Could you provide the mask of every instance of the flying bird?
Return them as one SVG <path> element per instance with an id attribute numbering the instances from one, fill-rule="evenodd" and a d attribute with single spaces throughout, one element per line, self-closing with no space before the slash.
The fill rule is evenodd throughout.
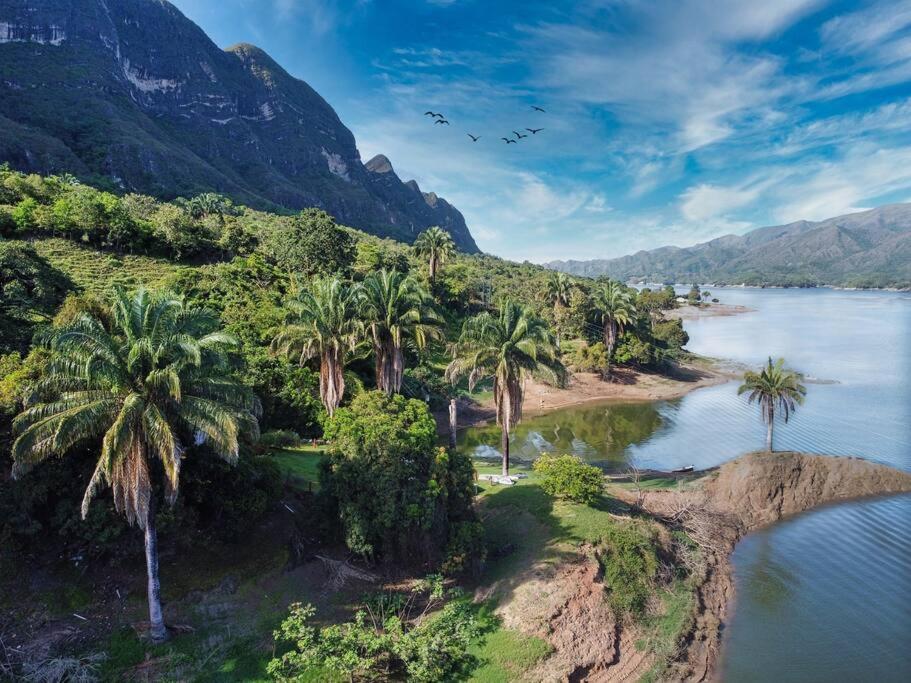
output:
<path id="1" fill-rule="evenodd" d="M 543 128 L 535 129 L 527 128 L 525 129 L 533 134 L 533 135 L 536 134 L 536 133 L 544 130 Z"/>
<path id="2" fill-rule="evenodd" d="M 477 142 L 480 138 L 482 136 L 475 136 L 469 133 L 467 133 L 468 137 L 470 137 L 471 138 L 473 142 Z"/>
<path id="3" fill-rule="evenodd" d="M 435 124 L 439 124 L 450 125 L 450 124 L 447 119 L 446 121 L 444 118 L 441 118 L 437 120 L 436 119 Z"/>
<path id="4" fill-rule="evenodd" d="M 443 115 L 438 113 L 433 112 L 428 110 L 428 111 L 423 114 L 426 116 L 431 116 L 435 118 L 438 117 L 443 119 Z"/>
<path id="5" fill-rule="evenodd" d="M 508 144 L 516 144 L 516 141 L 508 138 L 502 137 L 501 139 Z"/>
<path id="6" fill-rule="evenodd" d="M 515 131 L 511 131 L 516 135 L 517 140 L 519 140 L 523 138 L 528 137 L 528 135 L 523 135 L 520 133 L 514 130 Z"/>
<path id="7" fill-rule="evenodd" d="M 543 113 L 546 113 L 544 109 L 538 106 L 534 105 L 532 105 L 532 109 Z"/>

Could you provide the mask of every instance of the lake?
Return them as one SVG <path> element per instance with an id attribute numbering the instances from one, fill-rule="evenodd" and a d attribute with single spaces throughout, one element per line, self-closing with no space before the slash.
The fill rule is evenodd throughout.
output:
<path id="1" fill-rule="evenodd" d="M 881 500 L 849 503 L 809 512 L 746 538 L 733 553 L 737 603 L 725 631 L 720 671 L 728 681 L 910 680 L 911 668 L 911 496 Z M 788 424 L 776 424 L 776 449 L 859 456 L 911 471 L 911 294 L 807 289 L 708 288 L 724 303 L 747 306 L 755 311 L 741 315 L 685 321 L 692 352 L 758 367 L 768 356 L 781 357 L 808 377 L 806 402 Z M 610 471 L 624 470 L 631 462 L 642 468 L 710 467 L 764 445 L 764 429 L 757 408 L 736 395 L 737 381 L 695 391 L 678 400 L 647 403 L 606 403 L 569 408 L 526 419 L 515 431 L 510 456 L 531 461 L 542 452 L 573 453 Z M 490 427 L 466 430 L 459 438 L 460 447 L 480 458 L 498 456 L 498 431 Z"/>

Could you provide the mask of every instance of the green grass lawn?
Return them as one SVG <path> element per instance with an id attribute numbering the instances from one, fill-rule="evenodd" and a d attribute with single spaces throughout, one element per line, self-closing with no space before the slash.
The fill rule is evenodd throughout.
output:
<path id="1" fill-rule="evenodd" d="M 513 547 L 512 552 L 488 561 L 482 580 L 483 585 L 514 575 L 535 563 L 559 561 L 577 550 L 580 543 L 599 544 L 609 531 L 629 527 L 632 510 L 609 493 L 612 487 L 630 488 L 632 483 L 614 483 L 607 487 L 603 496 L 591 506 L 554 499 L 539 486 L 540 476 L 526 465 L 511 466 L 511 474 L 523 473 L 529 475 L 512 486 L 500 486 L 479 482 L 479 501 L 483 516 L 488 550 L 508 545 Z M 486 682 L 518 680 L 549 652 L 549 645 L 543 640 L 497 626 L 472 650 L 481 662 L 470 680 Z M 687 628 L 694 613 L 694 594 L 689 581 L 677 580 L 667 588 L 657 588 L 664 610 L 641 620 L 640 627 L 646 635 L 640 646 L 655 654 L 655 668 L 648 674 L 649 680 L 659 679 L 665 663 L 676 651 L 681 633 Z M 679 485 L 676 477 L 643 477 L 642 489 L 674 488 Z M 499 463 L 475 462 L 478 474 L 500 474 Z M 488 604 L 491 611 L 497 605 L 495 596 Z"/>
<path id="2" fill-rule="evenodd" d="M 325 446 L 304 446 L 295 448 L 276 449 L 271 452 L 270 456 L 288 478 L 291 483 L 307 490 L 316 490 L 319 485 L 319 467 L 325 456 Z"/>

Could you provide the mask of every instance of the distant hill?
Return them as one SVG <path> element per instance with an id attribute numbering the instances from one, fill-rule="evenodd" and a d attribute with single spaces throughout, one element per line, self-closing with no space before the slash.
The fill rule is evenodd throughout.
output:
<path id="1" fill-rule="evenodd" d="M 240 203 L 264 209 L 319 207 L 334 215 L 339 222 L 378 235 L 410 242 L 425 228 L 436 224 L 450 231 L 458 247 L 467 252 L 479 251 L 459 211 L 442 199 L 398 178 L 385 156 L 362 163 L 353 136 L 326 101 L 306 83 L 291 76 L 262 50 L 246 43 L 222 50 L 170 3 L 161 0 L 0 0 L 0 162 L 9 162 L 15 169 L 46 174 L 69 172 L 92 184 L 151 194 L 166 199 L 211 191 L 227 194 Z"/>
<path id="2" fill-rule="evenodd" d="M 862 212 L 837 217 L 818 222 L 800 221 L 786 225 L 760 228 L 741 236 L 729 235 L 686 248 L 669 246 L 612 259 L 577 261 L 551 261 L 546 267 L 577 275 L 595 277 L 606 274 L 617 279 L 656 282 L 802 286 L 826 285 L 854 287 L 911 287 L 911 204 L 894 204 Z"/>

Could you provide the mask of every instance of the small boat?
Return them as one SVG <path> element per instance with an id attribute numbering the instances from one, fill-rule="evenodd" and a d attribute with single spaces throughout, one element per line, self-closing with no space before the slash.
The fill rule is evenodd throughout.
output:
<path id="1" fill-rule="evenodd" d="M 694 471 L 694 465 L 689 465 L 676 469 L 674 469 L 670 472 L 675 473 L 688 473 Z"/>

